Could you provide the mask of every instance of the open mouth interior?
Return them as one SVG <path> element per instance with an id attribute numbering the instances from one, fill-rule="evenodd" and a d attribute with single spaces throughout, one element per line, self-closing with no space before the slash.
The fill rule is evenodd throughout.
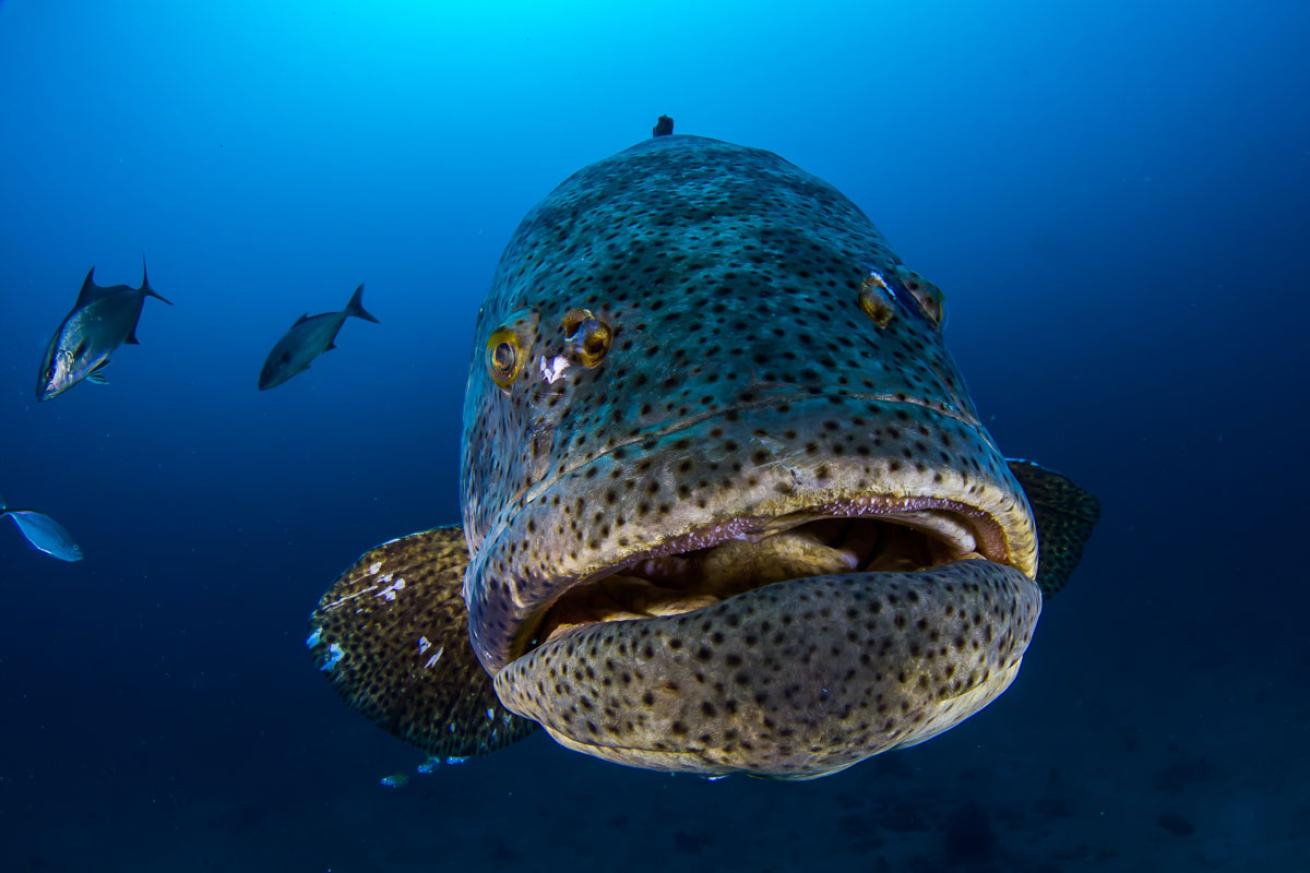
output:
<path id="1" fill-rule="evenodd" d="M 727 535 L 710 545 L 667 554 L 636 559 L 568 588 L 547 610 L 528 646 L 528 651 L 578 629 L 596 623 L 676 615 L 697 610 L 745 592 L 781 581 L 831 574 L 879 572 L 917 572 L 969 557 L 987 557 L 973 534 L 975 520 L 947 510 L 928 510 L 876 516 L 838 517 L 793 516 L 774 520 L 758 533 Z"/>

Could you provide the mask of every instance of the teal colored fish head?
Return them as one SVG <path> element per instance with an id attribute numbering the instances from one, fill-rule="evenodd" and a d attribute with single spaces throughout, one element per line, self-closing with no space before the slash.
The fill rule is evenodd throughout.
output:
<path id="1" fill-rule="evenodd" d="M 661 136 L 586 168 L 566 180 L 525 218 L 506 248 L 478 319 L 465 403 L 461 475 L 464 523 L 471 559 L 464 581 L 472 645 L 507 708 L 542 723 L 562 744 L 609 760 L 658 769 L 806 778 L 836 771 L 879 751 L 920 742 L 980 709 L 1012 681 L 1039 612 L 1034 521 L 1028 502 L 978 415 L 943 341 L 944 299 L 934 284 L 903 265 L 865 214 L 835 188 L 769 152 L 689 136 Z"/>
<path id="2" fill-rule="evenodd" d="M 258 381 L 259 391 L 268 390 L 284 383 L 305 369 L 294 359 L 293 350 L 287 342 L 280 342 L 268 355 L 262 367 Z"/>

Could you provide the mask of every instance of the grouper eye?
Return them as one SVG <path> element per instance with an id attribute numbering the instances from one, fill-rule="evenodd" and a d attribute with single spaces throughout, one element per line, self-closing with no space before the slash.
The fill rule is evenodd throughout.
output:
<path id="1" fill-rule="evenodd" d="M 508 391 L 522 369 L 524 357 L 521 346 L 521 342 L 516 332 L 509 328 L 501 328 L 493 332 L 486 345 L 486 359 L 489 372 L 494 382 L 503 390 Z"/>
<path id="2" fill-rule="evenodd" d="M 945 303 L 944 296 L 939 287 L 916 272 L 902 265 L 895 269 L 905 289 L 911 294 L 923 313 L 934 326 L 940 328 L 945 318 Z"/>
<path id="3" fill-rule="evenodd" d="M 612 339 L 612 331 L 607 323 L 597 318 L 588 309 L 575 309 L 565 315 L 562 324 L 572 354 L 584 367 L 593 368 L 600 364 L 609 350 Z"/>
<path id="4" fill-rule="evenodd" d="M 879 329 L 885 329 L 891 322 L 895 314 L 893 303 L 893 293 L 881 273 L 871 269 L 866 275 L 860 287 L 859 300 L 861 308 L 874 322 Z"/>

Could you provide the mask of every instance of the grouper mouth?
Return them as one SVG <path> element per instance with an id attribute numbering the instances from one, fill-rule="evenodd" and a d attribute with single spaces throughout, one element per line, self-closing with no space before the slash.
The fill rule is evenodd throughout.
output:
<path id="1" fill-rule="evenodd" d="M 683 535 L 569 584 L 527 624 L 517 656 L 494 677 L 497 694 L 508 709 L 536 720 L 567 747 L 621 763 L 706 774 L 742 772 L 779 778 L 811 778 L 835 772 L 882 751 L 919 743 L 965 720 L 1005 690 L 1015 676 L 1041 610 L 1041 592 L 1030 578 L 1008 562 L 1001 528 L 985 514 L 947 499 L 867 497 L 822 502 L 772 518 L 744 515 Z"/>
<path id="2" fill-rule="evenodd" d="M 660 547 L 575 583 L 545 611 L 527 645 L 525 654 L 581 627 L 609 621 L 636 620 L 685 614 L 767 585 L 823 575 L 855 575 L 880 572 L 914 572 L 962 560 L 1004 555 L 998 532 L 987 520 L 950 501 L 922 499 L 914 502 L 915 509 L 906 509 L 906 501 L 871 499 L 835 502 L 772 519 L 742 517 L 676 538 Z"/>

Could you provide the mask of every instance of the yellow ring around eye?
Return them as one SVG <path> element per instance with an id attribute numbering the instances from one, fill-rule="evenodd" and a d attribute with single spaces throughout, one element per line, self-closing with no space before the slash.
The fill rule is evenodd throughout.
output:
<path id="1" fill-rule="evenodd" d="M 518 376 L 522 369 L 525 357 L 520 340 L 516 332 L 509 328 L 501 328 L 492 333 L 486 345 L 486 360 L 489 374 L 494 382 L 503 390 L 508 390 Z"/>
<path id="2" fill-rule="evenodd" d="M 566 313 L 563 317 L 561 322 L 564 334 L 566 337 L 571 339 L 579 327 L 584 321 L 595 318 L 589 309 L 573 309 Z"/>
<path id="3" fill-rule="evenodd" d="M 870 272 L 862 282 L 859 294 L 859 302 L 864 312 L 872 319 L 879 330 L 887 328 L 894 316 L 895 312 L 890 302 L 888 286 L 882 276 L 874 272 Z"/>
<path id="4" fill-rule="evenodd" d="M 612 340 L 612 331 L 607 323 L 597 318 L 588 309 L 575 309 L 563 316 L 562 325 L 572 354 L 581 365 L 589 369 L 598 366 L 603 360 L 610 348 Z"/>

